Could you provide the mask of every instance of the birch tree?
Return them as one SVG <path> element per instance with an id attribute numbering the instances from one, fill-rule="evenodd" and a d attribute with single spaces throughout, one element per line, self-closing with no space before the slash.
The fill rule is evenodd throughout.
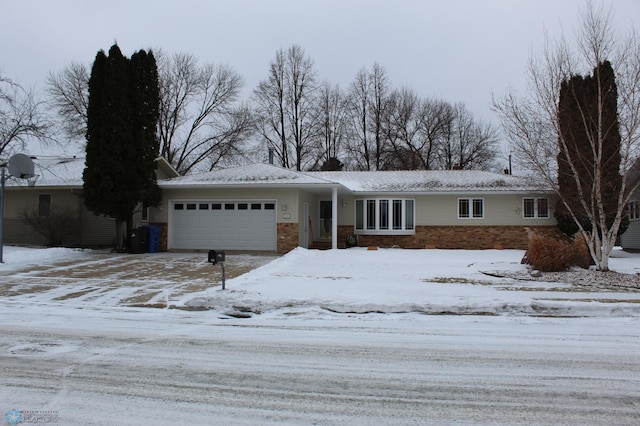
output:
<path id="1" fill-rule="evenodd" d="M 531 172 L 531 178 L 536 179 L 545 187 L 553 189 L 579 228 L 579 232 L 586 240 L 597 270 L 609 271 L 609 257 L 625 214 L 626 206 L 633 192 L 638 189 L 637 173 L 632 170 L 638 159 L 640 140 L 640 43 L 634 31 L 627 36 L 618 35 L 613 25 L 613 11 L 588 3 L 581 15 L 580 24 L 573 47 L 564 37 L 554 41 L 547 37 L 539 54 L 531 56 L 527 68 L 529 90 L 526 96 L 519 96 L 511 91 L 492 103 L 498 114 L 516 161 Z M 589 74 L 607 60 L 612 64 L 618 89 L 617 104 L 620 139 L 620 169 L 621 181 L 614 197 L 616 201 L 613 211 L 607 216 L 603 181 L 602 154 L 607 151 L 604 145 L 611 131 L 605 118 L 610 111 L 605 111 L 608 86 L 599 81 L 599 72 L 594 74 L 597 81 L 595 98 L 597 102 L 589 114 L 585 108 L 581 113 L 587 149 L 581 154 L 590 156 L 588 171 L 591 184 L 585 189 L 575 153 L 568 147 L 572 144 L 561 131 L 559 109 L 561 88 L 572 76 Z M 577 204 L 563 196 L 558 184 L 557 155 L 568 159 L 570 175 L 579 191 Z M 582 213 L 590 226 L 589 230 L 579 218 Z"/>

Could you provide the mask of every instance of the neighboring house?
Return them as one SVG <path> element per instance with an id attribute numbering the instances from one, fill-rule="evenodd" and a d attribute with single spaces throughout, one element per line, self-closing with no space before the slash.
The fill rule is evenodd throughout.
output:
<path id="1" fill-rule="evenodd" d="M 48 217 L 61 211 L 65 211 L 77 218 L 77 231 L 75 235 L 69 236 L 63 241 L 64 245 L 84 247 L 113 246 L 115 242 L 115 222 L 111 218 L 95 215 L 85 208 L 82 201 L 82 176 L 85 165 L 83 156 L 70 158 L 52 158 L 34 159 L 35 172 L 38 177 L 34 187 L 29 187 L 26 180 L 10 178 L 6 180 L 5 191 L 4 242 L 8 244 L 33 245 L 46 245 L 48 241 L 21 218 L 25 212 L 32 212 L 41 217 Z M 179 175 L 163 158 L 158 158 L 158 179 L 164 179 Z M 136 225 L 148 224 L 147 211 L 142 209 L 133 217 Z"/>
<path id="2" fill-rule="evenodd" d="M 623 249 L 628 250 L 640 250 L 640 190 L 636 190 L 634 198 L 628 204 L 629 224 L 627 230 L 620 237 L 620 243 Z"/>
<path id="3" fill-rule="evenodd" d="M 357 236 L 358 245 L 369 246 L 416 248 L 459 248 L 464 249 L 509 248 L 526 249 L 528 245 L 526 227 L 555 232 L 556 223 L 551 210 L 555 203 L 552 193 L 538 190 L 523 178 L 489 172 L 460 170 L 448 171 L 312 172 L 298 172 L 267 164 L 255 164 L 159 181 L 163 196 L 162 207 L 150 210 L 150 222 L 162 224 L 169 250 L 203 250 L 207 249 L 289 251 L 297 247 L 345 247 L 349 235 Z"/>

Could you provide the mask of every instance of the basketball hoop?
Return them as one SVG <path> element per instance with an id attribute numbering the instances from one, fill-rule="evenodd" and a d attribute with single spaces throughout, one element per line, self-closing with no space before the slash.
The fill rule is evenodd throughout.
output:
<path id="1" fill-rule="evenodd" d="M 29 187 L 34 187 L 39 176 L 34 173 L 35 169 L 35 165 L 30 157 L 24 154 L 15 154 L 9 159 L 8 166 L 9 176 L 6 173 L 7 164 L 0 164 L 0 183 L 1 187 L 0 192 L 0 263 L 3 263 L 4 227 L 5 192 L 5 180 L 10 177 L 14 178 L 25 179 Z"/>
<path id="2" fill-rule="evenodd" d="M 23 178 L 27 180 L 28 187 L 31 188 L 35 187 L 36 181 L 38 180 L 39 176 L 40 175 L 31 175 L 33 176 L 25 177 Z"/>

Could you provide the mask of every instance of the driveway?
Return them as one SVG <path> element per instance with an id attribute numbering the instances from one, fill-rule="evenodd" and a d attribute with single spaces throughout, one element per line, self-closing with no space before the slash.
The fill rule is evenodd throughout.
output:
<path id="1" fill-rule="evenodd" d="M 222 269 L 220 265 L 213 265 L 207 262 L 207 253 L 114 254 L 109 252 L 87 251 L 86 254 L 74 259 L 61 261 L 39 266 L 32 265 L 13 271 L 0 281 L 0 297 L 33 302 L 61 302 L 74 299 L 74 305 L 170 307 L 173 302 L 186 294 L 205 290 L 209 288 L 221 285 Z M 225 276 L 227 280 L 238 276 L 270 262 L 279 256 L 273 253 L 251 252 L 227 252 L 225 266 Z"/>

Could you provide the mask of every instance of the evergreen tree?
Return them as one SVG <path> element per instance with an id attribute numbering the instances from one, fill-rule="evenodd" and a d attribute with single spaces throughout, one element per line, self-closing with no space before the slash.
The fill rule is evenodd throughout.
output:
<path id="1" fill-rule="evenodd" d="M 160 201 L 161 194 L 157 183 L 155 160 L 159 151 L 159 141 L 157 133 L 157 127 L 159 116 L 159 90 L 157 66 L 153 53 L 141 50 L 132 55 L 130 62 L 130 96 L 132 116 L 132 124 L 134 155 L 139 160 L 131 177 L 136 183 L 136 187 L 139 191 L 138 198 L 142 203 L 151 206 L 157 205 Z"/>
<path id="2" fill-rule="evenodd" d="M 566 144 L 566 149 L 560 149 L 557 157 L 558 167 L 558 187 L 564 199 L 584 229 L 590 232 L 592 227 L 590 218 L 593 214 L 595 205 L 598 201 L 597 194 L 602 194 L 602 201 L 607 225 L 610 226 L 616 214 L 619 193 L 622 180 L 620 173 L 620 138 L 617 109 L 617 91 L 614 72 L 610 62 L 606 61 L 594 69 L 592 76 L 574 76 L 562 83 L 559 102 L 559 121 L 561 136 L 560 143 Z M 563 203 L 559 202 L 555 214 L 560 229 L 568 235 L 574 235 L 580 228 Z M 628 221 L 623 221 L 618 234 L 625 232 Z M 589 201 L 586 206 L 582 203 L 585 199 Z"/>
<path id="3" fill-rule="evenodd" d="M 126 221 L 130 232 L 132 214 L 139 203 L 157 204 L 160 192 L 155 179 L 155 158 L 158 147 L 155 134 L 158 114 L 158 88 L 155 61 L 151 54 L 137 54 L 135 60 L 129 60 L 123 56 L 118 46 L 113 45 L 107 57 L 103 51 L 98 52 L 92 68 L 89 84 L 89 102 L 87 112 L 87 138 L 85 170 L 83 174 L 84 204 L 92 213 L 114 217 L 116 224 L 117 249 L 124 249 L 124 242 L 122 224 Z"/>

